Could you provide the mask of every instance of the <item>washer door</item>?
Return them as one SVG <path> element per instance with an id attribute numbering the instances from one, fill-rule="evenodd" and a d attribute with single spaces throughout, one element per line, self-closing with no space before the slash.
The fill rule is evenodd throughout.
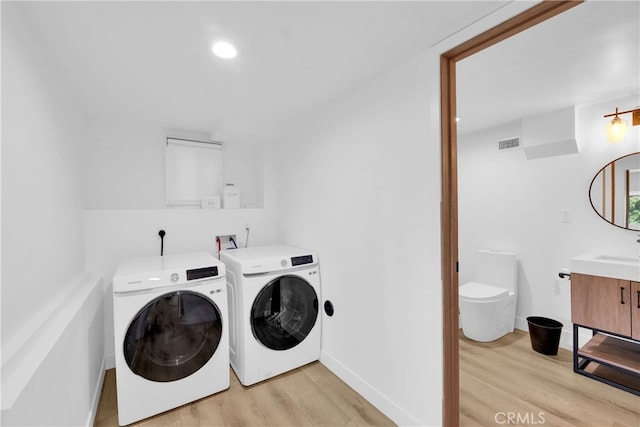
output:
<path id="1" fill-rule="evenodd" d="M 148 303 L 136 316 L 128 328 L 124 341 L 124 356 L 128 365 L 133 372 L 151 381 L 164 382 L 175 381 L 186 377 L 197 371 L 209 361 L 218 347 L 222 334 L 222 321 L 219 309 L 212 301 L 202 295 L 187 291 L 175 291 L 161 296 Z"/>
<path id="2" fill-rule="evenodd" d="M 254 337 L 261 343 L 272 350 L 285 350 L 293 348 L 305 339 L 315 325 L 318 315 L 318 299 L 315 291 L 311 285 L 300 277 L 287 275 L 275 279 L 262 288 L 254 301 L 251 311 L 251 326 Z"/>

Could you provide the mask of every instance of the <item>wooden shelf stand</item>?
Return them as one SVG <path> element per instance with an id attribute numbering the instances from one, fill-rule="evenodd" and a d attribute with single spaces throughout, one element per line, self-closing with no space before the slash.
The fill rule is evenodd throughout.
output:
<path id="1" fill-rule="evenodd" d="M 634 394 L 640 396 L 640 341 L 634 340 L 624 336 L 573 323 L 573 358 L 574 372 Z M 583 346 L 579 348 L 578 333 L 580 328 L 592 330 L 593 337 Z"/>

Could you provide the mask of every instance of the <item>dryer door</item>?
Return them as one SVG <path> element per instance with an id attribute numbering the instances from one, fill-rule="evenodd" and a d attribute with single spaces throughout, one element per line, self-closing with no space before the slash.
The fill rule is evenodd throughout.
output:
<path id="1" fill-rule="evenodd" d="M 308 282 L 297 276 L 286 275 L 275 279 L 262 288 L 255 299 L 251 311 L 251 326 L 254 337 L 261 343 L 272 350 L 286 350 L 294 347 L 304 340 L 316 323 L 318 316 L 318 298 L 316 292 Z"/>
<path id="2" fill-rule="evenodd" d="M 175 381 L 186 377 L 197 371 L 209 361 L 218 347 L 222 334 L 222 321 L 219 309 L 212 301 L 200 294 L 187 291 L 177 291 L 160 296 L 148 303 L 136 316 L 128 328 L 124 342 L 124 356 L 128 365 L 133 372 L 151 381 L 164 382 Z"/>

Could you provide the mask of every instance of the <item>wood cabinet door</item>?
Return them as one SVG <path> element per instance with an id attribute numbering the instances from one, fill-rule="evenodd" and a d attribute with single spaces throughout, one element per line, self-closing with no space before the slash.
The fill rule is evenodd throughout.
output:
<path id="1" fill-rule="evenodd" d="M 571 304 L 572 322 L 577 324 L 631 337 L 631 281 L 571 273 Z"/>
<path id="2" fill-rule="evenodd" d="M 631 282 L 631 303 L 632 325 L 632 338 L 640 341 L 640 283 L 636 282 Z"/>

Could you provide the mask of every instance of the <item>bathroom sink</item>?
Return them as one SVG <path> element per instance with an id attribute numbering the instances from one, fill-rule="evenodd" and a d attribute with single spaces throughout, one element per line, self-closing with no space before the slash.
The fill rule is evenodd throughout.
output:
<path id="1" fill-rule="evenodd" d="M 591 252 L 572 258 L 570 262 L 570 266 L 571 272 L 634 281 L 640 281 L 640 257 L 628 257 Z"/>

